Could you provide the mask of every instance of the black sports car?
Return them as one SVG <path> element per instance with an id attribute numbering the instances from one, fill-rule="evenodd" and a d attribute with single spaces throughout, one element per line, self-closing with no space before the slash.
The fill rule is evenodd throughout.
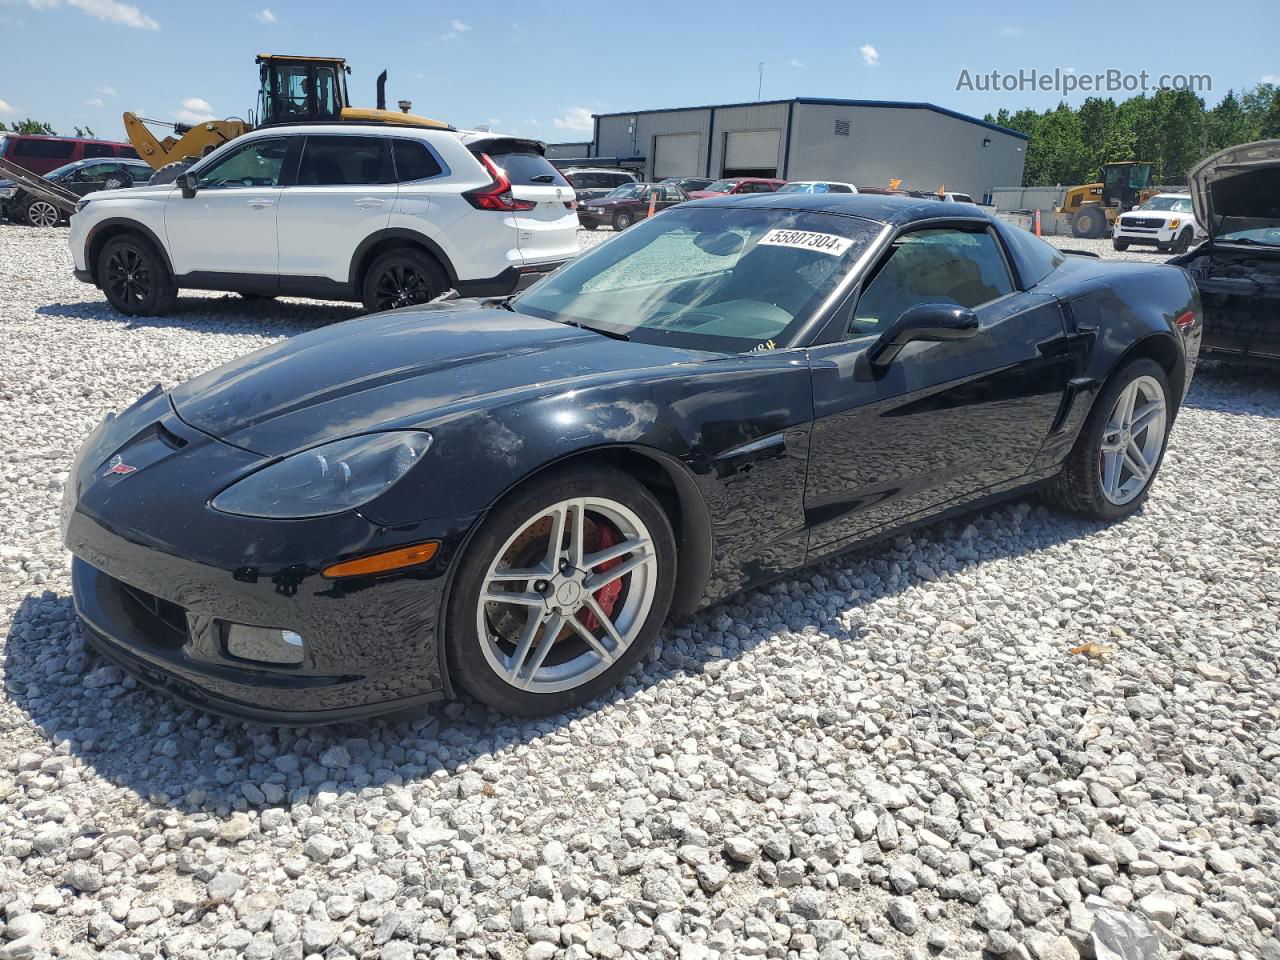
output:
<path id="1" fill-rule="evenodd" d="M 223 714 L 292 724 L 347 719 L 409 707 L 463 688 L 499 710 L 530 715 L 562 710 L 607 691 L 644 656 L 663 620 L 894 529 L 1039 486 L 1066 507 L 1109 520 L 1131 513 L 1149 491 L 1197 353 L 1201 326 L 1194 286 L 1182 269 L 1070 256 L 971 207 L 900 197 L 790 194 L 717 199 L 680 206 L 601 245 L 512 299 L 417 306 L 330 326 L 268 347 L 166 392 L 158 387 L 96 428 L 79 453 L 66 488 L 63 519 L 79 612 L 101 654 L 183 700 Z"/>

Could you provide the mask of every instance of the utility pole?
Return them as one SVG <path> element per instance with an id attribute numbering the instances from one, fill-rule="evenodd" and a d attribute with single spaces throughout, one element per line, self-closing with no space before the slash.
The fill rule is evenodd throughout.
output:
<path id="1" fill-rule="evenodd" d="M 758 63 L 758 82 L 757 101 L 762 100 L 762 94 L 763 74 L 764 62 L 762 61 Z"/>

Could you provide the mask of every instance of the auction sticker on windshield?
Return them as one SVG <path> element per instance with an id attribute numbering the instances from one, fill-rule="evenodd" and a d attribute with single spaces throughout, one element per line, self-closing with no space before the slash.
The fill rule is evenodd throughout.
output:
<path id="1" fill-rule="evenodd" d="M 854 243 L 851 239 L 826 233 L 783 229 L 773 229 L 758 241 L 759 245 L 769 245 L 816 251 L 834 256 L 841 256 Z"/>

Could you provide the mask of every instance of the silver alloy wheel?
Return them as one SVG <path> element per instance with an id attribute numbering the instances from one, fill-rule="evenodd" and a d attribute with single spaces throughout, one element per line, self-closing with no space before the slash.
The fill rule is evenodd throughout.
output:
<path id="1" fill-rule="evenodd" d="M 1102 492 L 1111 503 L 1121 505 L 1130 502 L 1146 488 L 1153 474 L 1165 441 L 1167 417 L 1165 395 L 1161 384 L 1152 376 L 1140 376 L 1129 383 L 1117 398 L 1104 429 L 1099 458 L 1099 468 Z"/>
<path id="2" fill-rule="evenodd" d="M 50 227 L 55 226 L 60 218 L 60 214 L 57 208 L 47 201 L 41 200 L 35 200 L 29 205 L 27 213 L 28 220 L 32 225 L 42 227 Z"/>
<path id="3" fill-rule="evenodd" d="M 530 519 L 508 538 L 487 569 L 477 609 L 477 632 L 487 661 L 496 674 L 516 688 L 535 693 L 555 693 L 581 686 L 606 670 L 635 642 L 652 608 L 658 580 L 655 543 L 637 513 L 617 501 L 595 496 L 560 501 Z M 613 542 L 597 549 L 603 536 Z M 523 566 L 511 566 L 508 560 L 518 560 Z"/>

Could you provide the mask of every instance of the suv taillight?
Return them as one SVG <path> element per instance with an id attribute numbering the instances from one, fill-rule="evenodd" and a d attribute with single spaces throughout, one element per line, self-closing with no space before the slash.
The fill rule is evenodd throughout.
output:
<path id="1" fill-rule="evenodd" d="M 497 166 L 487 154 L 479 154 L 478 158 L 492 179 L 492 183 L 484 187 L 465 192 L 461 195 L 476 208 L 501 212 L 524 211 L 535 209 L 536 204 L 531 201 L 513 198 L 511 190 L 512 186 L 502 169 Z"/>

